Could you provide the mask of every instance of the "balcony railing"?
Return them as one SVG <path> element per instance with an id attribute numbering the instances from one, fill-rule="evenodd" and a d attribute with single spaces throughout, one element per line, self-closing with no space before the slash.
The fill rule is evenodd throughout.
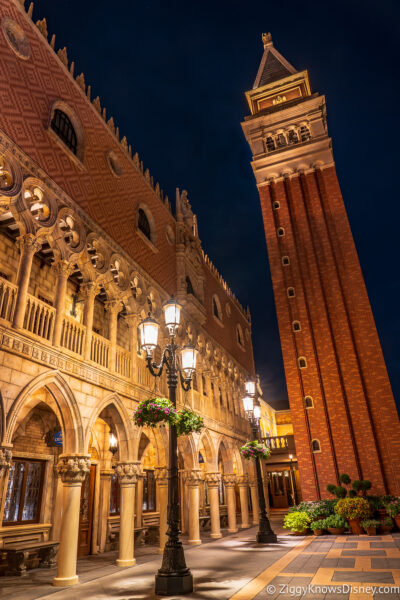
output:
<path id="1" fill-rule="evenodd" d="M 91 348 L 91 360 L 104 367 L 108 368 L 109 364 L 109 352 L 110 346 L 109 341 L 94 332 L 92 333 Z"/>
<path id="2" fill-rule="evenodd" d="M 289 435 L 275 436 L 271 437 L 263 438 L 265 444 L 271 451 L 271 455 L 280 454 L 291 454 L 295 455 L 296 449 L 295 451 L 294 436 L 290 434 Z"/>
<path id="3" fill-rule="evenodd" d="M 124 377 L 130 378 L 131 374 L 131 357 L 129 352 L 120 347 L 117 347 L 116 352 L 116 364 L 115 368 L 116 372 Z"/>
<path id="4" fill-rule="evenodd" d="M 55 309 L 51 306 L 35 297 L 28 295 L 27 303 L 25 313 L 23 328 L 32 333 L 47 340 L 51 339 L 53 331 L 55 316 Z"/>
<path id="5" fill-rule="evenodd" d="M 84 344 L 86 329 L 83 325 L 74 320 L 69 317 L 64 317 L 63 321 L 61 339 L 61 346 L 77 354 L 82 355 L 84 347 Z"/>
<path id="6" fill-rule="evenodd" d="M 0 318 L 4 319 L 8 321 L 12 321 L 15 305 L 17 293 L 17 286 L 0 277 Z"/>

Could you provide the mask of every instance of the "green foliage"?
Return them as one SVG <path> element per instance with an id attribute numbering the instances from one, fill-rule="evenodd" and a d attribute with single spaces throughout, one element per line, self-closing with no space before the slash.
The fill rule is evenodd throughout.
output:
<path id="1" fill-rule="evenodd" d="M 347 489 L 342 486 L 337 486 L 335 490 L 335 494 L 339 499 L 344 498 L 345 498 L 347 494 Z"/>
<path id="2" fill-rule="evenodd" d="M 338 500 L 328 500 L 312 501 L 306 501 L 302 502 L 298 505 L 290 508 L 288 513 L 295 512 L 305 512 L 310 518 L 312 522 L 320 517 L 325 517 L 334 514 L 334 507 L 337 501 Z"/>
<path id="3" fill-rule="evenodd" d="M 134 423 L 138 426 L 146 426 L 153 427 L 162 422 L 166 422 L 172 425 L 176 424 L 177 418 L 177 413 L 172 403 L 167 398 L 153 397 L 140 402 L 136 411 L 134 414 L 133 419 Z"/>
<path id="4" fill-rule="evenodd" d="M 345 473 L 344 473 L 339 476 L 339 482 L 344 484 L 348 485 L 351 483 L 351 479 L 349 475 Z"/>
<path id="5" fill-rule="evenodd" d="M 188 435 L 193 432 L 199 432 L 204 426 L 204 422 L 202 417 L 190 409 L 189 408 L 185 408 L 178 412 L 176 425 L 177 427 L 177 436 Z"/>
<path id="6" fill-rule="evenodd" d="M 360 518 L 365 519 L 369 517 L 371 513 L 371 509 L 370 505 L 366 499 L 361 497 L 357 497 L 353 498 L 346 498 L 340 499 L 337 503 L 335 507 L 335 512 L 346 519 L 353 519 Z"/>
<path id="7" fill-rule="evenodd" d="M 383 525 L 387 527 L 393 527 L 394 525 L 393 519 L 389 516 L 390 517 L 385 517 L 381 523 Z"/>
<path id="8" fill-rule="evenodd" d="M 337 486 L 333 484 L 328 484 L 326 489 L 327 489 L 328 492 L 334 495 L 335 495 L 335 491 Z"/>
<path id="9" fill-rule="evenodd" d="M 357 492 L 356 491 L 352 489 L 351 491 L 350 489 L 348 494 L 350 498 L 353 498 L 357 496 Z"/>
<path id="10" fill-rule="evenodd" d="M 310 529 L 314 531 L 317 530 L 323 530 L 325 527 L 324 528 L 323 524 L 325 520 L 324 519 L 320 520 L 322 519 L 316 521 L 312 521 L 310 525 Z"/>
<path id="11" fill-rule="evenodd" d="M 357 493 L 361 492 L 363 496 L 365 496 L 367 491 L 371 489 L 372 485 L 371 481 L 367 480 L 355 480 L 352 485 L 353 491 L 354 489 Z"/>
<path id="12" fill-rule="evenodd" d="M 266 447 L 258 442 L 259 441 L 254 440 L 248 442 L 240 448 L 240 452 L 243 457 L 248 460 L 255 459 L 260 459 L 265 460 L 269 458 L 270 454 L 270 450 Z"/>
<path id="13" fill-rule="evenodd" d="M 339 515 L 338 514 L 334 514 L 324 519 L 324 528 L 340 528 L 347 527 L 347 523 L 345 519 Z"/>
<path id="14" fill-rule="evenodd" d="M 307 529 L 311 521 L 310 517 L 304 512 L 297 511 L 293 512 L 287 514 L 284 519 L 284 525 L 283 525 L 285 529 L 289 529 L 295 532 L 305 532 Z"/>
<path id="15" fill-rule="evenodd" d="M 373 519 L 366 519 L 361 521 L 361 525 L 364 530 L 365 530 L 368 528 L 376 528 L 380 526 L 380 521 Z"/>
<path id="16" fill-rule="evenodd" d="M 396 498 L 392 500 L 385 504 L 385 508 L 388 515 L 392 517 L 399 516 L 400 514 L 400 498 Z"/>

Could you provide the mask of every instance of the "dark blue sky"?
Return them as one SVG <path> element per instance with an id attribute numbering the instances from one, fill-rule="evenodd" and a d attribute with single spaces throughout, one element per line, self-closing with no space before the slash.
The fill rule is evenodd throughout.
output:
<path id="1" fill-rule="evenodd" d="M 277 407 L 284 407 L 287 401 L 279 338 L 257 191 L 249 163 L 251 157 L 239 124 L 248 111 L 243 92 L 252 87 L 262 53 L 261 32 L 270 30 L 276 47 L 297 69 L 309 68 L 312 90 L 327 94 L 328 124 L 341 186 L 396 398 L 400 392 L 400 290 L 398 237 L 399 197 L 397 188 L 399 161 L 398 75 L 400 6 L 395 0 L 333 0 L 301 2 L 294 0 L 240 2 L 233 0 L 172 1 L 36 0 L 33 19 L 47 17 L 49 33 L 56 33 L 56 48 L 67 45 L 70 60 L 75 60 L 75 74 L 84 71 L 86 80 L 114 120 L 164 190 L 173 198 L 175 186 L 187 189 L 194 211 L 198 214 L 200 235 L 205 249 L 243 304 L 250 304 L 253 320 L 253 335 L 256 366 L 263 379 L 266 400 Z"/>

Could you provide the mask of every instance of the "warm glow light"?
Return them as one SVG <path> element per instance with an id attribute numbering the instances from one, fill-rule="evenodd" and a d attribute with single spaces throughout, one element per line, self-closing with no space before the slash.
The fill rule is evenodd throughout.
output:
<path id="1" fill-rule="evenodd" d="M 181 306 L 172 298 L 166 302 L 163 307 L 164 311 L 165 323 L 166 326 L 169 330 L 170 334 L 174 334 L 176 330 L 179 325 L 180 319 Z"/>
<path id="2" fill-rule="evenodd" d="M 190 378 L 193 372 L 196 368 L 197 354 L 198 352 L 193 346 L 189 345 L 183 348 L 181 352 L 181 365 L 184 372 L 187 378 Z"/>
<path id="3" fill-rule="evenodd" d="M 291 454 L 289 454 L 289 459 L 292 460 L 293 459 L 293 455 Z"/>
<path id="4" fill-rule="evenodd" d="M 243 403 L 244 409 L 246 413 L 249 413 L 253 411 L 253 398 L 249 396 L 245 396 L 243 399 Z"/>
<path id="5" fill-rule="evenodd" d="M 117 451 L 118 447 L 118 444 L 117 439 L 114 433 L 111 432 L 109 436 L 109 451 L 113 453 L 113 454 Z"/>
<path id="6" fill-rule="evenodd" d="M 252 379 L 248 379 L 245 384 L 246 393 L 251 396 L 254 396 L 255 394 L 255 383 Z"/>
<path id="7" fill-rule="evenodd" d="M 139 330 L 141 347 L 145 350 L 147 355 L 151 356 L 155 349 L 157 345 L 159 325 L 150 315 L 141 322 L 138 327 Z"/>
<path id="8" fill-rule="evenodd" d="M 255 405 L 253 411 L 253 412 L 255 419 L 260 419 L 261 415 L 261 409 L 259 405 Z"/>

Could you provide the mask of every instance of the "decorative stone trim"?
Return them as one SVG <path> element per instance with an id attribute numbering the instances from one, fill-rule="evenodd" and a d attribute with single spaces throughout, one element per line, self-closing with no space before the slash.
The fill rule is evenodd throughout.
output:
<path id="1" fill-rule="evenodd" d="M 135 462 L 119 462 L 115 470 L 115 474 L 118 476 L 120 485 L 135 485 L 137 482 L 138 474 L 140 477 L 141 471 L 141 464 L 139 460 Z"/>
<path id="2" fill-rule="evenodd" d="M 205 473 L 204 479 L 207 484 L 208 487 L 211 488 L 215 487 L 219 487 L 221 480 L 221 474 L 218 472 L 208 472 L 210 473 Z"/>
<path id="3" fill-rule="evenodd" d="M 154 470 L 154 476 L 157 483 L 161 485 L 169 483 L 168 482 L 168 471 L 167 467 L 159 467 Z"/>
<path id="4" fill-rule="evenodd" d="M 42 248 L 42 244 L 34 234 L 29 233 L 16 238 L 16 242 L 18 249 L 22 252 L 25 248 L 29 252 L 36 253 Z"/>
<path id="5" fill-rule="evenodd" d="M 86 455 L 61 455 L 59 458 L 58 469 L 58 473 L 61 478 L 63 483 L 72 484 L 81 484 L 90 470 L 90 456 Z"/>
<path id="6" fill-rule="evenodd" d="M 0 447 L 0 476 L 1 476 L 10 468 L 11 464 L 12 457 L 12 453 L 11 449 L 8 448 Z"/>
<path id="7" fill-rule="evenodd" d="M 202 472 L 202 471 L 197 469 L 192 469 L 194 470 L 186 471 L 184 473 L 184 479 L 187 484 L 191 487 L 197 487 L 202 480 L 203 479 Z"/>
<path id="8" fill-rule="evenodd" d="M 234 487 L 234 486 L 236 482 L 236 474 L 232 473 L 228 474 L 224 474 L 223 477 L 223 481 L 226 487 Z"/>
<path id="9" fill-rule="evenodd" d="M 237 483 L 240 488 L 240 486 L 247 487 L 249 483 L 249 479 L 247 474 L 243 475 L 241 475 L 237 476 Z"/>

